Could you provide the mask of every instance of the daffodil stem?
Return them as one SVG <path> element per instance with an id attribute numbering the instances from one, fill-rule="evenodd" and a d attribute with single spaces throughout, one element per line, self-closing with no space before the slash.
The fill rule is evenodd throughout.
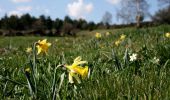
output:
<path id="1" fill-rule="evenodd" d="M 34 73 L 37 74 L 36 59 L 36 48 L 35 48 L 37 43 L 34 43 L 33 48 L 33 64 L 34 68 L 33 66 L 34 70 Z"/>
<path id="2" fill-rule="evenodd" d="M 36 59 L 36 44 L 38 43 L 34 43 L 33 46 L 33 76 L 35 88 L 35 94 L 37 94 L 37 87 L 36 80 L 38 72 L 37 74 L 37 72 Z"/>

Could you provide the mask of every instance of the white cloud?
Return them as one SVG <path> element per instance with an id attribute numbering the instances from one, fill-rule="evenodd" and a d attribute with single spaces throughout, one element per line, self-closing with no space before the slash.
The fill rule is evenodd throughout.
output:
<path id="1" fill-rule="evenodd" d="M 82 1 L 84 0 L 80 0 L 76 1 L 67 5 L 67 10 L 69 15 L 78 19 L 80 18 L 84 18 L 86 14 L 90 14 L 88 13 L 92 12 L 93 8 L 93 4 L 92 3 L 86 4 Z"/>
<path id="2" fill-rule="evenodd" d="M 108 2 L 114 5 L 118 4 L 118 2 L 119 4 L 121 0 L 107 0 Z"/>
<path id="3" fill-rule="evenodd" d="M 14 10 L 12 12 L 11 10 L 8 14 L 8 16 L 14 15 L 15 16 L 20 16 L 18 17 L 22 16 L 22 13 L 20 11 Z"/>
<path id="4" fill-rule="evenodd" d="M 16 10 L 21 11 L 31 11 L 32 9 L 32 7 L 30 6 L 21 6 L 16 8 L 18 9 Z"/>
<path id="5" fill-rule="evenodd" d="M 30 2 L 32 0 L 12 0 L 12 2 L 18 3 L 25 2 Z"/>
<path id="6" fill-rule="evenodd" d="M 32 12 L 32 7 L 30 6 L 20 6 L 18 7 L 14 10 L 8 12 L 8 16 L 15 15 L 19 16 L 19 17 L 26 13 L 30 12 L 31 10 Z"/>

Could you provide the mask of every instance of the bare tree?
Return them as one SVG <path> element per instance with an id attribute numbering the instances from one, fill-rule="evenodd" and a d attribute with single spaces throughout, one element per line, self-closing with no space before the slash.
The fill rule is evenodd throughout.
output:
<path id="1" fill-rule="evenodd" d="M 152 21 L 157 24 L 170 24 L 170 7 L 166 7 L 166 8 L 161 9 L 156 12 L 154 16 L 152 16 Z"/>
<path id="2" fill-rule="evenodd" d="M 167 5 L 170 9 L 170 0 L 159 0 L 157 1 L 161 3 L 161 5 Z"/>
<path id="3" fill-rule="evenodd" d="M 157 0 L 160 2 L 165 3 L 168 4 L 166 3 L 170 4 L 170 0 Z"/>
<path id="4" fill-rule="evenodd" d="M 122 6 L 121 7 L 117 12 L 117 16 L 119 20 L 119 18 L 125 23 L 135 22 L 136 20 L 137 26 L 138 27 L 140 27 L 140 23 L 145 19 L 143 18 L 149 15 L 148 8 L 149 10 L 149 6 L 147 2 L 145 1 L 147 0 L 122 0 L 121 3 Z"/>
<path id="5" fill-rule="evenodd" d="M 112 14 L 110 12 L 106 11 L 102 18 L 102 23 L 105 25 L 109 24 L 109 26 L 112 22 Z"/>

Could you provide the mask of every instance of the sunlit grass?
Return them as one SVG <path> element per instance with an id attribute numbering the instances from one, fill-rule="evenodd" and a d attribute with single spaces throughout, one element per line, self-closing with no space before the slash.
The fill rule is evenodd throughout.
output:
<path id="1" fill-rule="evenodd" d="M 84 99 L 88 100 L 95 99 L 146 99 L 169 99 L 170 95 L 170 68 L 170 39 L 165 37 L 165 33 L 170 32 L 170 27 L 168 25 L 150 28 L 144 28 L 136 30 L 135 28 L 130 28 L 114 30 L 97 30 L 90 32 L 87 31 L 78 33 L 78 35 L 74 37 L 40 37 L 0 37 L 0 99 L 6 100 L 7 99 L 29 99 L 29 98 L 50 100 L 51 99 Z M 74 59 L 78 56 L 81 56 L 84 60 L 88 62 L 89 72 L 88 78 L 82 79 L 80 84 L 76 83 L 73 84 L 69 83 L 68 76 L 68 71 L 63 66 L 66 64 L 72 64 Z M 48 55 L 41 54 L 36 56 L 36 62 L 34 62 L 34 54 L 26 52 L 26 48 L 33 47 L 36 41 L 46 39 L 52 44 L 48 49 Z M 29 72 L 25 70 L 29 67 L 35 67 L 34 64 L 36 64 L 38 73 L 34 80 L 33 69 Z M 124 39 L 120 44 L 116 46 L 115 43 L 120 37 L 123 34 L 127 36 Z M 96 32 L 101 32 L 101 38 L 97 40 L 95 36 Z M 130 61 L 130 55 L 137 54 L 135 60 Z M 33 87 L 29 87 L 29 82 L 35 83 Z M 107 37 L 106 32 L 111 32 Z M 31 88 L 36 91 L 30 92 Z M 28 76 L 26 75 L 30 75 L 30 82 Z"/>

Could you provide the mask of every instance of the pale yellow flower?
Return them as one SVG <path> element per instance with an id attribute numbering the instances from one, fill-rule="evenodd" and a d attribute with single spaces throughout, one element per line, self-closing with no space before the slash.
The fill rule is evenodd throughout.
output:
<path id="1" fill-rule="evenodd" d="M 104 48 L 104 45 L 102 44 L 99 45 L 100 48 Z"/>
<path id="2" fill-rule="evenodd" d="M 126 37 L 127 36 L 123 34 L 120 36 L 120 40 L 124 40 Z"/>
<path id="3" fill-rule="evenodd" d="M 95 35 L 96 38 L 98 39 L 102 37 L 101 35 L 102 34 L 97 32 Z"/>
<path id="4" fill-rule="evenodd" d="M 55 42 L 58 42 L 59 40 L 60 39 L 55 39 Z"/>
<path id="5" fill-rule="evenodd" d="M 30 73 L 31 71 L 29 67 L 25 69 L 25 71 Z"/>
<path id="6" fill-rule="evenodd" d="M 74 83 L 73 78 L 75 75 L 73 72 L 69 72 L 69 83 Z M 78 79 L 78 83 L 80 83 L 80 79 L 78 77 L 77 81 Z"/>
<path id="7" fill-rule="evenodd" d="M 29 48 L 26 48 L 26 52 L 28 53 L 32 52 L 32 48 L 31 47 L 27 47 Z"/>
<path id="8" fill-rule="evenodd" d="M 110 32 L 106 32 L 106 36 L 109 36 L 110 34 Z"/>
<path id="9" fill-rule="evenodd" d="M 115 43 L 116 47 L 117 46 L 122 42 L 119 40 L 117 40 Z"/>
<path id="10" fill-rule="evenodd" d="M 38 51 L 37 54 L 41 54 L 39 53 L 44 52 L 46 55 L 49 47 L 50 45 L 51 47 L 51 43 L 47 43 L 47 39 L 45 39 L 41 41 L 39 40 L 36 47 L 37 47 Z"/>
<path id="11" fill-rule="evenodd" d="M 153 63 L 158 64 L 159 64 L 160 60 L 159 58 L 155 57 L 154 57 L 152 61 Z"/>
<path id="12" fill-rule="evenodd" d="M 168 38 L 170 38 L 170 33 L 166 33 L 165 36 Z"/>
<path id="13" fill-rule="evenodd" d="M 74 61 L 72 65 L 65 65 L 68 70 L 69 68 L 69 81 L 70 83 L 74 83 L 73 78 L 74 77 L 77 81 L 79 84 L 81 82 L 78 76 L 79 74 L 82 78 L 86 78 L 88 75 L 88 66 L 82 67 L 81 64 L 84 64 L 88 62 L 86 61 L 81 61 L 81 57 L 79 57 L 81 56 L 77 57 Z"/>

